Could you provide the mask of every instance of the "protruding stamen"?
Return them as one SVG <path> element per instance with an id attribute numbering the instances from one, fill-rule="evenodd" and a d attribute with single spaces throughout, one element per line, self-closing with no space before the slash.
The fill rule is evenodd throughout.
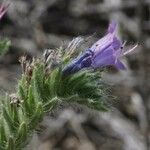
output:
<path id="1" fill-rule="evenodd" d="M 126 44 L 127 42 L 128 41 L 124 41 L 122 45 L 123 48 Z"/>
<path id="2" fill-rule="evenodd" d="M 138 45 L 139 44 L 135 45 L 134 47 L 123 53 L 123 55 L 126 55 L 134 50 Z"/>

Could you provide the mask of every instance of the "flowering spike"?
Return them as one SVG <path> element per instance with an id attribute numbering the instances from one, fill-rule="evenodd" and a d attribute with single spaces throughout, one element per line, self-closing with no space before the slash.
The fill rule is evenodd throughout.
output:
<path id="1" fill-rule="evenodd" d="M 116 36 L 115 31 L 117 25 L 115 22 L 111 22 L 108 28 L 107 34 L 104 37 L 100 39 L 95 43 L 81 55 L 76 59 L 71 62 L 63 71 L 64 74 L 71 74 L 77 72 L 82 69 L 85 68 L 92 68 L 97 69 L 95 68 L 100 68 L 108 66 L 114 66 L 118 69 L 124 69 L 126 68 L 120 59 L 124 56 L 128 54 L 134 50 L 137 46 L 138 45 L 136 45 L 128 51 L 124 52 L 123 49 L 126 43 L 126 40 L 123 44 L 120 39 Z"/>

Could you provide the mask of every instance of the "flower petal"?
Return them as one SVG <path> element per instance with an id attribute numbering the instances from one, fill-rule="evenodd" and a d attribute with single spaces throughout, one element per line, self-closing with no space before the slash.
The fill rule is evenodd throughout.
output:
<path id="1" fill-rule="evenodd" d="M 109 46 L 110 46 L 113 41 L 113 39 L 114 35 L 110 34 L 108 34 L 106 35 L 95 43 L 96 44 L 93 44 L 91 48 L 90 47 L 91 51 L 93 51 L 95 55 L 104 49 L 105 49 Z"/>
<path id="2" fill-rule="evenodd" d="M 92 45 L 90 49 L 94 52 L 94 55 L 96 55 L 100 52 L 104 50 L 112 44 L 113 44 L 114 48 L 114 49 L 118 49 L 121 45 L 121 43 L 119 39 L 118 39 L 114 33 L 117 25 L 115 22 L 113 22 L 109 25 L 107 34 L 102 38 Z"/>
<path id="3" fill-rule="evenodd" d="M 116 37 L 113 37 L 113 40 L 112 45 L 114 49 L 115 50 L 119 50 L 120 49 L 122 44 L 120 40 Z"/>
<path id="4" fill-rule="evenodd" d="M 115 57 L 113 48 L 111 46 L 108 48 L 104 50 L 106 51 L 104 51 L 98 55 L 95 56 L 92 60 L 92 67 L 96 68 L 112 65 L 114 65 L 116 60 L 116 57 Z"/>
<path id="5" fill-rule="evenodd" d="M 125 70 L 126 68 L 124 64 L 119 60 L 117 60 L 115 64 L 116 68 L 118 69 Z"/>
<path id="6" fill-rule="evenodd" d="M 63 69 L 63 74 L 71 74 L 76 72 L 82 69 L 83 68 L 89 67 L 91 64 L 91 60 L 93 53 L 91 50 L 86 50 L 83 54 L 79 55 L 79 57 L 74 60 L 68 65 Z"/>
<path id="7" fill-rule="evenodd" d="M 117 23 L 115 22 L 111 22 L 109 25 L 107 32 L 110 33 L 114 33 L 117 26 Z"/>

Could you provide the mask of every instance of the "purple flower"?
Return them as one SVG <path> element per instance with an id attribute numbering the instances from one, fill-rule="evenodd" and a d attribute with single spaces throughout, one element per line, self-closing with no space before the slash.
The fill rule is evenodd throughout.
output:
<path id="1" fill-rule="evenodd" d="M 109 25 L 108 30 L 106 35 L 95 43 L 81 55 L 76 59 L 71 62 L 63 71 L 64 74 L 71 74 L 77 72 L 82 69 L 85 68 L 93 68 L 95 69 L 104 67 L 109 66 L 114 66 L 118 69 L 124 69 L 126 68 L 124 64 L 121 62 L 121 58 L 129 53 L 134 50 L 137 46 L 137 45 L 133 47 L 133 48 L 126 51 L 123 50 L 123 49 L 125 45 L 125 41 L 123 44 L 120 40 L 116 35 L 115 33 L 116 27 L 117 26 L 114 22 Z"/>
<path id="2" fill-rule="evenodd" d="M 2 18 L 7 11 L 9 6 L 9 4 L 5 4 L 7 5 L 2 4 L 0 7 L 0 20 Z"/>

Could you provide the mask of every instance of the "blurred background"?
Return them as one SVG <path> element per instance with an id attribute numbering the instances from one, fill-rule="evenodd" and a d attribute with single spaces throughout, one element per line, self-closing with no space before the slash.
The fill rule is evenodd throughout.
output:
<path id="1" fill-rule="evenodd" d="M 6 91 L 11 93 L 15 91 L 17 81 L 21 76 L 21 69 L 18 61 L 20 56 L 27 55 L 29 59 L 34 56 L 40 56 L 45 49 L 50 48 L 56 48 L 60 46 L 65 42 L 69 42 L 73 37 L 82 36 L 92 36 L 91 40 L 95 41 L 104 35 L 111 20 L 114 20 L 118 22 L 118 33 L 122 40 L 127 40 L 127 49 L 138 43 L 139 45 L 133 54 L 124 59 L 124 63 L 128 66 L 128 70 L 124 71 L 118 71 L 112 68 L 103 75 L 106 82 L 112 86 L 112 88 L 109 93 L 116 97 L 112 104 L 112 111 L 105 113 L 99 113 L 85 108 L 81 108 L 80 111 L 69 106 L 58 111 L 54 115 L 46 116 L 41 124 L 43 131 L 42 133 L 35 133 L 27 149 L 34 150 L 46 150 L 50 149 L 55 150 L 150 150 L 150 0 L 42 0 L 10 0 L 11 4 L 9 8 L 8 12 L 0 22 L 0 37 L 2 38 L 6 37 L 10 39 L 12 44 L 7 54 L 0 58 L 0 93 Z"/>

